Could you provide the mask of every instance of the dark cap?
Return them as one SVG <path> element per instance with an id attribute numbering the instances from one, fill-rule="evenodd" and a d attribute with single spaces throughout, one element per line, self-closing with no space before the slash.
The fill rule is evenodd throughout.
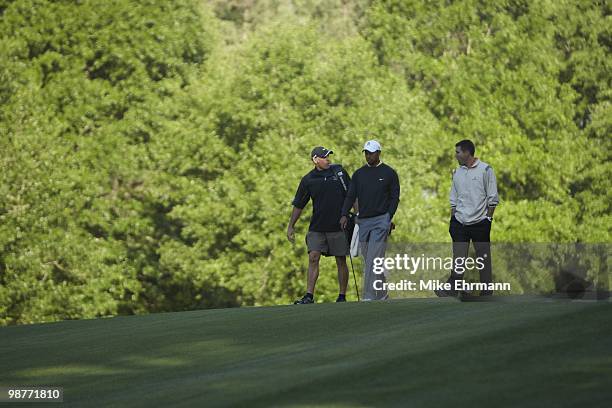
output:
<path id="1" fill-rule="evenodd" d="M 329 154 L 333 154 L 333 151 L 327 149 L 321 146 L 317 146 L 312 150 L 311 154 L 311 158 L 317 157 L 324 158 L 328 156 Z"/>

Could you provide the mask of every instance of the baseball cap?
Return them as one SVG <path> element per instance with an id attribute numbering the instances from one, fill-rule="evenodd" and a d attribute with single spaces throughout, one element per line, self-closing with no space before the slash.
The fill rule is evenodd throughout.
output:
<path id="1" fill-rule="evenodd" d="M 382 150 L 379 142 L 375 140 L 370 140 L 365 143 L 362 151 L 374 152 Z"/>
<path id="2" fill-rule="evenodd" d="M 317 146 L 312 150 L 311 154 L 311 158 L 317 157 L 324 158 L 328 156 L 329 154 L 333 154 L 333 151 L 325 148 L 322 146 Z"/>

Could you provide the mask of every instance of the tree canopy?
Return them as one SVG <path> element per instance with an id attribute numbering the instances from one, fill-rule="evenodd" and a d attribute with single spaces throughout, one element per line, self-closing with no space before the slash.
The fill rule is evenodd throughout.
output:
<path id="1" fill-rule="evenodd" d="M 492 239 L 499 242 L 609 243 L 612 228 L 611 107 L 610 9 L 608 2 L 498 0 L 422 1 L 389 0 L 352 2 L 308 0 L 258 1 L 95 1 L 0 0 L 0 324 L 8 324 L 214 307 L 287 303 L 303 290 L 307 261 L 305 245 L 286 242 L 285 233 L 293 195 L 301 177 L 312 168 L 307 153 L 318 144 L 334 149 L 334 160 L 352 172 L 363 164 L 361 147 L 366 139 L 377 138 L 384 147 L 383 159 L 398 171 L 402 190 L 394 241 L 401 242 L 448 242 L 448 195 L 455 142 L 467 137 L 475 142 L 478 156 L 496 169 L 501 200 Z M 318 289 L 323 300 L 335 297 L 335 265 L 324 260 Z M 298 236 L 306 234 L 306 214 L 298 224 Z"/>

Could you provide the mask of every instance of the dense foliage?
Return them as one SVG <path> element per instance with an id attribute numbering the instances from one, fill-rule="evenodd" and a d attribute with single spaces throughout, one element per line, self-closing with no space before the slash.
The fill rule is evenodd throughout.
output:
<path id="1" fill-rule="evenodd" d="M 496 169 L 502 203 L 497 211 L 493 239 L 499 242 L 610 242 L 612 187 L 610 13 L 608 2 L 563 1 L 359 1 L 290 0 L 280 1 L 75 1 L 0 0 L 0 324 L 6 324 L 224 306 L 286 303 L 303 291 L 307 263 L 306 250 L 300 238 L 294 246 L 284 238 L 291 200 L 301 176 L 310 170 L 308 152 L 319 143 L 336 151 L 335 159 L 352 172 L 362 165 L 361 146 L 366 139 L 376 137 L 384 147 L 383 159 L 399 171 L 402 193 L 394 242 L 448 242 L 448 194 L 455 142 L 466 137 L 476 141 L 477 155 Z M 323 259 L 318 299 L 335 297 L 335 262 Z M 307 215 L 299 223 L 298 236 L 306 234 Z"/>

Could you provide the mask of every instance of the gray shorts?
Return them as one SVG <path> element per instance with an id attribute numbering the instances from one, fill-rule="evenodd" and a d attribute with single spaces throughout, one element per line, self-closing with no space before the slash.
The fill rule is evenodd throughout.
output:
<path id="1" fill-rule="evenodd" d="M 349 254 L 349 244 L 348 244 L 345 232 L 341 231 L 335 232 L 324 232 L 308 231 L 306 237 L 306 241 L 308 252 L 315 251 L 321 252 L 324 256 L 345 256 Z"/>

